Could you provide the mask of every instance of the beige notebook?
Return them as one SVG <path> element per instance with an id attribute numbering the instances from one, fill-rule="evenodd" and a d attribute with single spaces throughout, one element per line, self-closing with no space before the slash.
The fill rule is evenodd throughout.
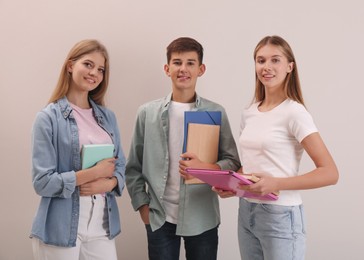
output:
<path id="1" fill-rule="evenodd" d="M 188 131 L 186 151 L 195 153 L 201 161 L 211 163 L 216 163 L 218 158 L 219 139 L 220 125 L 201 124 L 193 123 L 188 123 Z M 185 184 L 192 184 L 203 183 L 202 181 L 196 178 L 192 178 L 194 179 L 185 180 Z"/>

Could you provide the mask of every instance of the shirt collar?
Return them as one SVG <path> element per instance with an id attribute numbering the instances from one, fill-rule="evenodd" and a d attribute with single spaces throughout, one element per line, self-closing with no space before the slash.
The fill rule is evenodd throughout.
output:
<path id="1" fill-rule="evenodd" d="M 56 101 L 59 105 L 63 116 L 65 118 L 69 117 L 73 109 L 72 109 L 66 96 L 63 97 Z M 89 101 L 93 111 L 95 117 L 98 121 L 102 119 L 102 115 L 98 107 L 95 102 L 91 99 L 89 97 Z"/>
<path id="2" fill-rule="evenodd" d="M 168 94 L 165 98 L 163 106 L 164 108 L 168 108 L 171 101 L 172 96 L 172 92 Z M 195 107 L 198 108 L 201 104 L 201 97 L 196 93 L 195 92 L 196 96 L 195 103 Z"/>

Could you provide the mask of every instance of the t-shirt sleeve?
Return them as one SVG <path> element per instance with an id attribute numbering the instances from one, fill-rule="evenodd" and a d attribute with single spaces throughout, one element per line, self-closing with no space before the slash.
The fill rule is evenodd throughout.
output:
<path id="1" fill-rule="evenodd" d="M 315 124 L 311 115 L 306 109 L 304 106 L 300 105 L 298 106 L 297 106 L 292 115 L 290 123 L 290 128 L 292 133 L 299 142 L 301 143 L 304 138 L 311 134 L 315 132 L 319 132 Z"/>

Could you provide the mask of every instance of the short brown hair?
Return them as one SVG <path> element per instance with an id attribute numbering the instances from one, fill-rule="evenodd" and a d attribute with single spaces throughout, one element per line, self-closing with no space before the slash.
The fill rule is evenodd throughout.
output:
<path id="1" fill-rule="evenodd" d="M 195 51 L 198 55 L 198 60 L 200 64 L 200 66 L 203 62 L 203 50 L 204 52 L 202 45 L 194 39 L 193 38 L 185 37 L 180 37 L 171 42 L 167 47 L 167 63 L 169 63 L 171 59 L 172 53 L 179 53 L 184 52 Z"/>

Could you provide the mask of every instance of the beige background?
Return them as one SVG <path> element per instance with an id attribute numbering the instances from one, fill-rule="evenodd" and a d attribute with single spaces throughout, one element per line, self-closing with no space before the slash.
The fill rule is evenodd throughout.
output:
<path id="1" fill-rule="evenodd" d="M 364 197 L 363 184 L 363 125 L 364 111 L 362 106 L 363 84 L 364 8 L 361 0 L 334 1 L 330 0 L 316 1 L 312 0 L 302 1 L 283 0 L 273 1 L 228 0 L 224 1 L 204 0 L 167 1 L 83 0 L 64 0 L 60 1 L 38 0 L 0 0 L 0 40 L 1 138 L 0 158 L 1 184 L 0 195 L 1 211 L 0 232 L 0 260 L 20 260 L 31 259 L 31 242 L 28 238 L 33 216 L 40 200 L 32 189 L 30 173 L 30 135 L 32 123 L 36 113 L 45 105 L 56 83 L 61 66 L 67 53 L 74 43 L 85 38 L 97 38 L 107 46 L 111 57 L 111 84 L 107 99 L 108 105 L 118 116 L 124 150 L 128 153 L 137 107 L 144 102 L 163 96 L 170 91 L 170 81 L 164 74 L 165 48 L 170 41 L 181 36 L 195 37 L 205 46 L 206 74 L 198 82 L 198 91 L 201 95 L 225 105 L 236 140 L 238 136 L 241 109 L 252 99 L 254 84 L 254 66 L 252 55 L 254 47 L 263 36 L 274 34 L 282 35 L 291 45 L 296 56 L 306 102 L 326 143 L 340 168 L 341 178 L 337 186 L 303 192 L 308 227 L 307 259 L 352 259 L 363 259 L 364 223 L 362 202 Z M 117 239 L 117 246 L 120 259 L 145 260 L 147 251 L 145 231 L 138 214 L 132 210 L 126 190 L 119 202 L 123 232 Z M 221 200 L 222 223 L 220 233 L 219 259 L 239 259 L 236 227 L 238 199 Z M 301 171 L 312 169 L 312 163 L 304 156 Z"/>

